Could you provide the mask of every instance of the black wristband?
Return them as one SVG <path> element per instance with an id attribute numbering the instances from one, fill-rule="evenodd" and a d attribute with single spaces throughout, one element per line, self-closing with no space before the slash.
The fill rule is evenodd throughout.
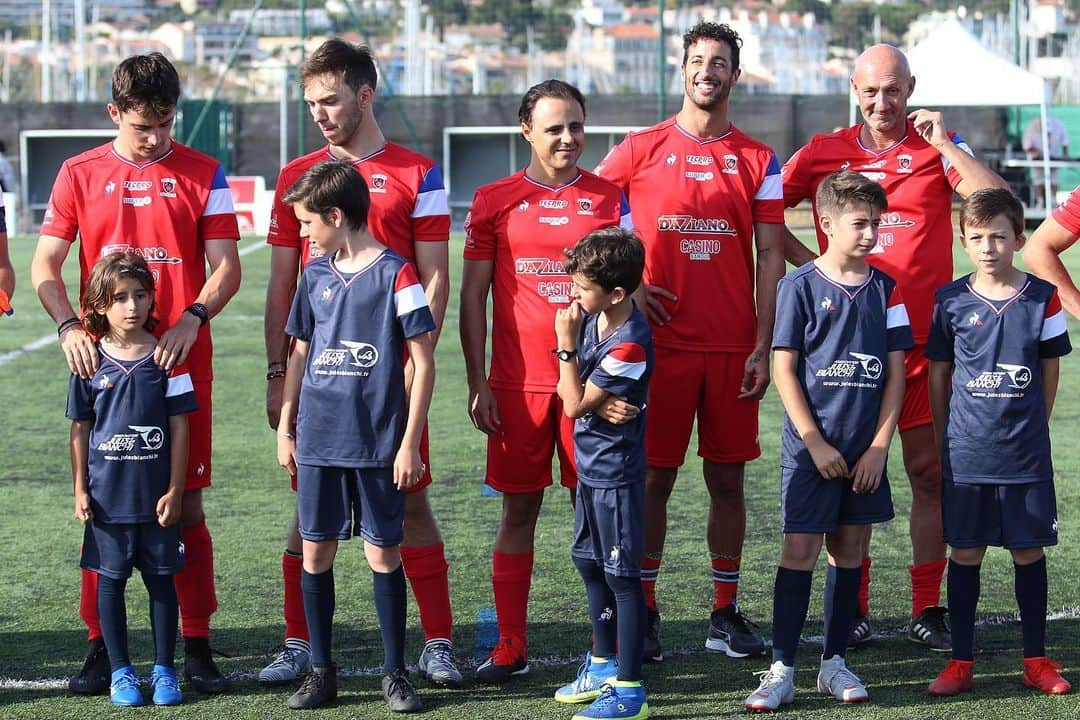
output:
<path id="1" fill-rule="evenodd" d="M 271 371 L 266 374 L 266 380 L 269 381 L 274 379 L 283 378 L 287 375 L 285 370 L 277 370 L 275 371 Z"/>
<path id="2" fill-rule="evenodd" d="M 81 320 L 77 317 L 73 316 L 61 322 L 57 328 L 58 339 L 66 329 L 77 325 L 81 325 Z"/>
<path id="3" fill-rule="evenodd" d="M 193 315 L 199 319 L 201 327 L 208 322 L 209 317 L 208 310 L 204 304 L 200 303 L 193 303 L 184 310 Z"/>

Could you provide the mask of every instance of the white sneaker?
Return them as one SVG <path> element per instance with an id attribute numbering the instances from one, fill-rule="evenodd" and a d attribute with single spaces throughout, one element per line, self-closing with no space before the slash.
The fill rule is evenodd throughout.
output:
<path id="1" fill-rule="evenodd" d="M 290 683 L 310 671 L 310 647 L 304 640 L 289 639 L 277 657 L 259 672 L 258 681 L 263 684 L 272 685 Z"/>
<path id="2" fill-rule="evenodd" d="M 824 694 L 830 694 L 840 701 L 847 703 L 861 702 L 868 700 L 868 691 L 859 678 L 847 668 L 843 657 L 837 655 L 827 659 L 822 658 L 817 683 L 817 689 Z"/>
<path id="3" fill-rule="evenodd" d="M 794 667 L 785 665 L 779 660 L 772 664 L 768 670 L 754 673 L 761 678 L 759 688 L 745 700 L 745 707 L 750 710 L 757 711 L 771 711 L 776 710 L 782 705 L 787 705 L 794 702 Z"/>
<path id="4" fill-rule="evenodd" d="M 446 687 L 457 688 L 463 686 L 463 678 L 455 663 L 452 642 L 445 639 L 434 639 L 427 642 L 418 661 L 419 674 L 433 683 Z"/>

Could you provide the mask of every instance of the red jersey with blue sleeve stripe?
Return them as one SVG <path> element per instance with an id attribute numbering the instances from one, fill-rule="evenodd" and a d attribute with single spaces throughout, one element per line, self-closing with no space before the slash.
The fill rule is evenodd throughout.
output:
<path id="1" fill-rule="evenodd" d="M 310 344 L 300 395 L 297 421 L 296 462 L 307 465 L 337 467 L 391 467 L 404 433 L 407 410 L 404 374 L 405 340 L 433 330 L 435 323 L 413 265 L 389 248 L 356 273 L 341 273 L 329 255 L 312 260 L 300 278 L 285 333 Z"/>
<path id="2" fill-rule="evenodd" d="M 1072 191 L 1068 197 L 1054 210 L 1052 217 L 1064 228 L 1074 235 L 1080 235 L 1080 186 Z"/>
<path id="3" fill-rule="evenodd" d="M 430 158 L 388 141 L 380 150 L 351 162 L 352 167 L 361 175 L 368 187 L 371 204 L 368 217 L 368 230 L 373 237 L 409 261 L 416 261 L 415 242 L 448 242 L 450 230 L 450 215 L 441 170 Z M 282 201 L 282 197 L 307 170 L 321 162 L 337 160 L 328 146 L 292 161 L 281 170 L 277 181 L 267 243 L 301 249 L 301 269 L 320 252 L 300 237 L 300 225 L 291 206 Z"/>
<path id="4" fill-rule="evenodd" d="M 880 270 L 871 267 L 867 280 L 857 287 L 836 283 L 811 262 L 785 275 L 778 283 L 773 347 L 798 351 L 797 375 L 812 416 L 824 439 L 842 454 L 851 468 L 870 445 L 876 432 L 888 369 L 888 353 L 908 349 L 914 344 L 905 304 L 896 282 Z M 785 411 L 782 439 L 781 467 L 818 472 L 801 436 Z"/>
<path id="5" fill-rule="evenodd" d="M 631 230 L 630 209 L 622 192 L 612 184 L 584 170 L 572 181 L 554 188 L 530 179 L 523 170 L 499 181 L 477 188 L 465 225 L 464 259 L 493 261 L 492 296 L 493 301 L 492 348 L 489 383 L 494 388 L 554 393 L 558 382 L 558 360 L 550 353 L 555 343 L 554 322 L 555 310 L 570 303 L 572 281 L 565 269 L 565 251 L 591 231 L 615 225 Z"/>
<path id="6" fill-rule="evenodd" d="M 156 329 L 157 335 L 175 324 L 201 291 L 206 281 L 206 240 L 239 240 L 239 232 L 230 192 L 222 167 L 215 159 L 175 142 L 160 159 L 138 164 L 119 156 L 111 142 L 64 161 L 56 178 L 39 233 L 73 242 L 80 239 L 81 286 L 99 258 L 112 253 L 130 251 L 143 255 L 156 279 L 155 314 L 161 321 Z M 209 324 L 202 327 L 187 359 L 194 382 L 212 380 L 212 345 Z"/>
<path id="7" fill-rule="evenodd" d="M 953 192 L 961 180 L 960 175 L 941 154 L 915 131 L 912 122 L 908 120 L 906 134 L 891 147 L 881 150 L 868 149 L 860 140 L 861 124 L 833 133 L 816 135 L 792 156 L 783 167 L 784 204 L 790 208 L 810 198 L 817 219 L 816 193 L 820 182 L 829 175 L 840 170 L 853 170 L 880 184 L 886 192 L 889 207 L 882 215 L 877 245 L 867 261 L 895 278 L 903 290 L 916 343 L 925 343 L 928 336 L 935 290 L 951 281 L 953 272 L 952 257 L 953 229 L 951 217 Z M 973 155 L 971 148 L 957 133 L 949 131 L 949 137 L 964 152 Z M 827 247 L 827 238 L 818 224 L 817 231 L 820 253 Z"/>
<path id="8" fill-rule="evenodd" d="M 611 394 L 624 399 L 642 411 L 632 420 L 616 426 L 593 412 L 577 419 L 574 426 L 575 456 L 579 482 L 592 487 L 611 488 L 644 481 L 646 467 L 645 444 L 645 405 L 654 362 L 652 334 L 644 315 L 635 307 L 627 320 L 604 339 L 599 338 L 597 322 L 599 315 L 588 316 L 583 324 L 579 340 L 579 373 L 582 383 L 590 383 Z"/>
<path id="9" fill-rule="evenodd" d="M 932 325 L 925 355 L 931 360 L 954 363 L 942 450 L 942 475 L 959 484 L 1000 484 L 1049 482 L 1053 475 L 1041 360 L 1063 356 L 1071 351 L 1065 314 L 1054 286 L 1029 274 L 1021 291 L 1008 300 L 992 300 L 977 293 L 966 276 L 940 288 L 936 294 Z"/>
<path id="10" fill-rule="evenodd" d="M 170 372 L 161 369 L 153 362 L 153 352 L 135 361 L 120 360 L 111 356 L 98 345 L 100 366 L 89 381 L 72 374 L 69 384 L 66 416 L 70 419 L 91 421 L 88 461 L 91 509 L 97 523 L 133 523 L 156 522 L 156 504 L 168 489 L 170 481 L 170 451 L 169 420 L 171 416 L 193 412 L 197 409 L 192 380 L 185 366 L 177 366 Z"/>
<path id="11" fill-rule="evenodd" d="M 757 337 L 753 237 L 755 223 L 784 223 L 780 169 L 773 150 L 733 127 L 717 138 L 699 138 L 680 127 L 673 118 L 645 130 L 628 134 L 597 167 L 597 173 L 624 189 L 632 208 L 634 225 L 646 249 L 645 283 L 667 289 L 679 298 L 674 301 L 662 300 L 672 320 L 653 329 L 657 346 L 700 351 L 739 352 L 753 350 Z"/>

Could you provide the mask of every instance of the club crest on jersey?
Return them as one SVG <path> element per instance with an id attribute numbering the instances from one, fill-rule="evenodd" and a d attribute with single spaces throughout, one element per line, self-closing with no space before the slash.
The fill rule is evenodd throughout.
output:
<path id="1" fill-rule="evenodd" d="M 837 172 L 841 172 L 845 171 L 849 169 L 851 165 L 851 161 L 844 161 L 839 167 L 837 171 Z"/>
<path id="2" fill-rule="evenodd" d="M 387 176 L 384 174 L 376 173 L 372 175 L 371 182 L 371 192 L 385 193 L 386 191 Z"/>
<path id="3" fill-rule="evenodd" d="M 593 201 L 589 198 L 578 198 L 577 201 L 579 215 L 592 215 Z"/>
<path id="4" fill-rule="evenodd" d="M 727 154 L 723 156 L 723 165 L 722 172 L 725 174 L 731 174 L 733 175 L 738 174 L 738 170 L 737 166 L 738 160 L 737 156 L 732 154 Z"/>
<path id="5" fill-rule="evenodd" d="M 176 198 L 177 181 L 175 178 L 161 178 L 161 188 L 160 197 L 173 198 Z"/>
<path id="6" fill-rule="evenodd" d="M 833 312 L 837 310 L 837 308 L 830 297 L 824 297 L 819 305 L 828 312 Z"/>
<path id="7" fill-rule="evenodd" d="M 913 172 L 912 163 L 912 156 L 909 154 L 901 154 L 897 156 L 898 166 L 897 171 L 900 173 L 909 173 Z"/>
<path id="8" fill-rule="evenodd" d="M 968 319 L 968 324 L 972 326 L 981 326 L 984 324 L 980 317 L 979 312 L 973 312 Z"/>

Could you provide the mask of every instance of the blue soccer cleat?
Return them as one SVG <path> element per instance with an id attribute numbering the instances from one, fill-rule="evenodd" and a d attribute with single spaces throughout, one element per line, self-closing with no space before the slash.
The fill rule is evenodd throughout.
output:
<path id="1" fill-rule="evenodd" d="M 133 667 L 129 665 L 120 668 L 111 674 L 110 698 L 113 704 L 119 706 L 140 706 L 145 703 L 139 688 L 139 682 Z"/>
<path id="2" fill-rule="evenodd" d="M 643 685 L 639 682 L 614 681 L 603 686 L 600 696 L 586 709 L 574 715 L 572 720 L 644 720 L 650 716 Z"/>
<path id="3" fill-rule="evenodd" d="M 554 695 L 554 699 L 561 703 L 574 704 L 594 700 L 600 696 L 602 687 L 616 679 L 617 669 L 617 664 L 614 659 L 603 659 L 599 661 L 588 652 L 584 663 L 579 668 L 575 680 L 559 688 Z"/>
<path id="4" fill-rule="evenodd" d="M 175 668 L 161 665 L 154 665 L 150 680 L 153 693 L 152 698 L 155 705 L 167 706 L 180 704 L 183 699 L 179 686 Z"/>

